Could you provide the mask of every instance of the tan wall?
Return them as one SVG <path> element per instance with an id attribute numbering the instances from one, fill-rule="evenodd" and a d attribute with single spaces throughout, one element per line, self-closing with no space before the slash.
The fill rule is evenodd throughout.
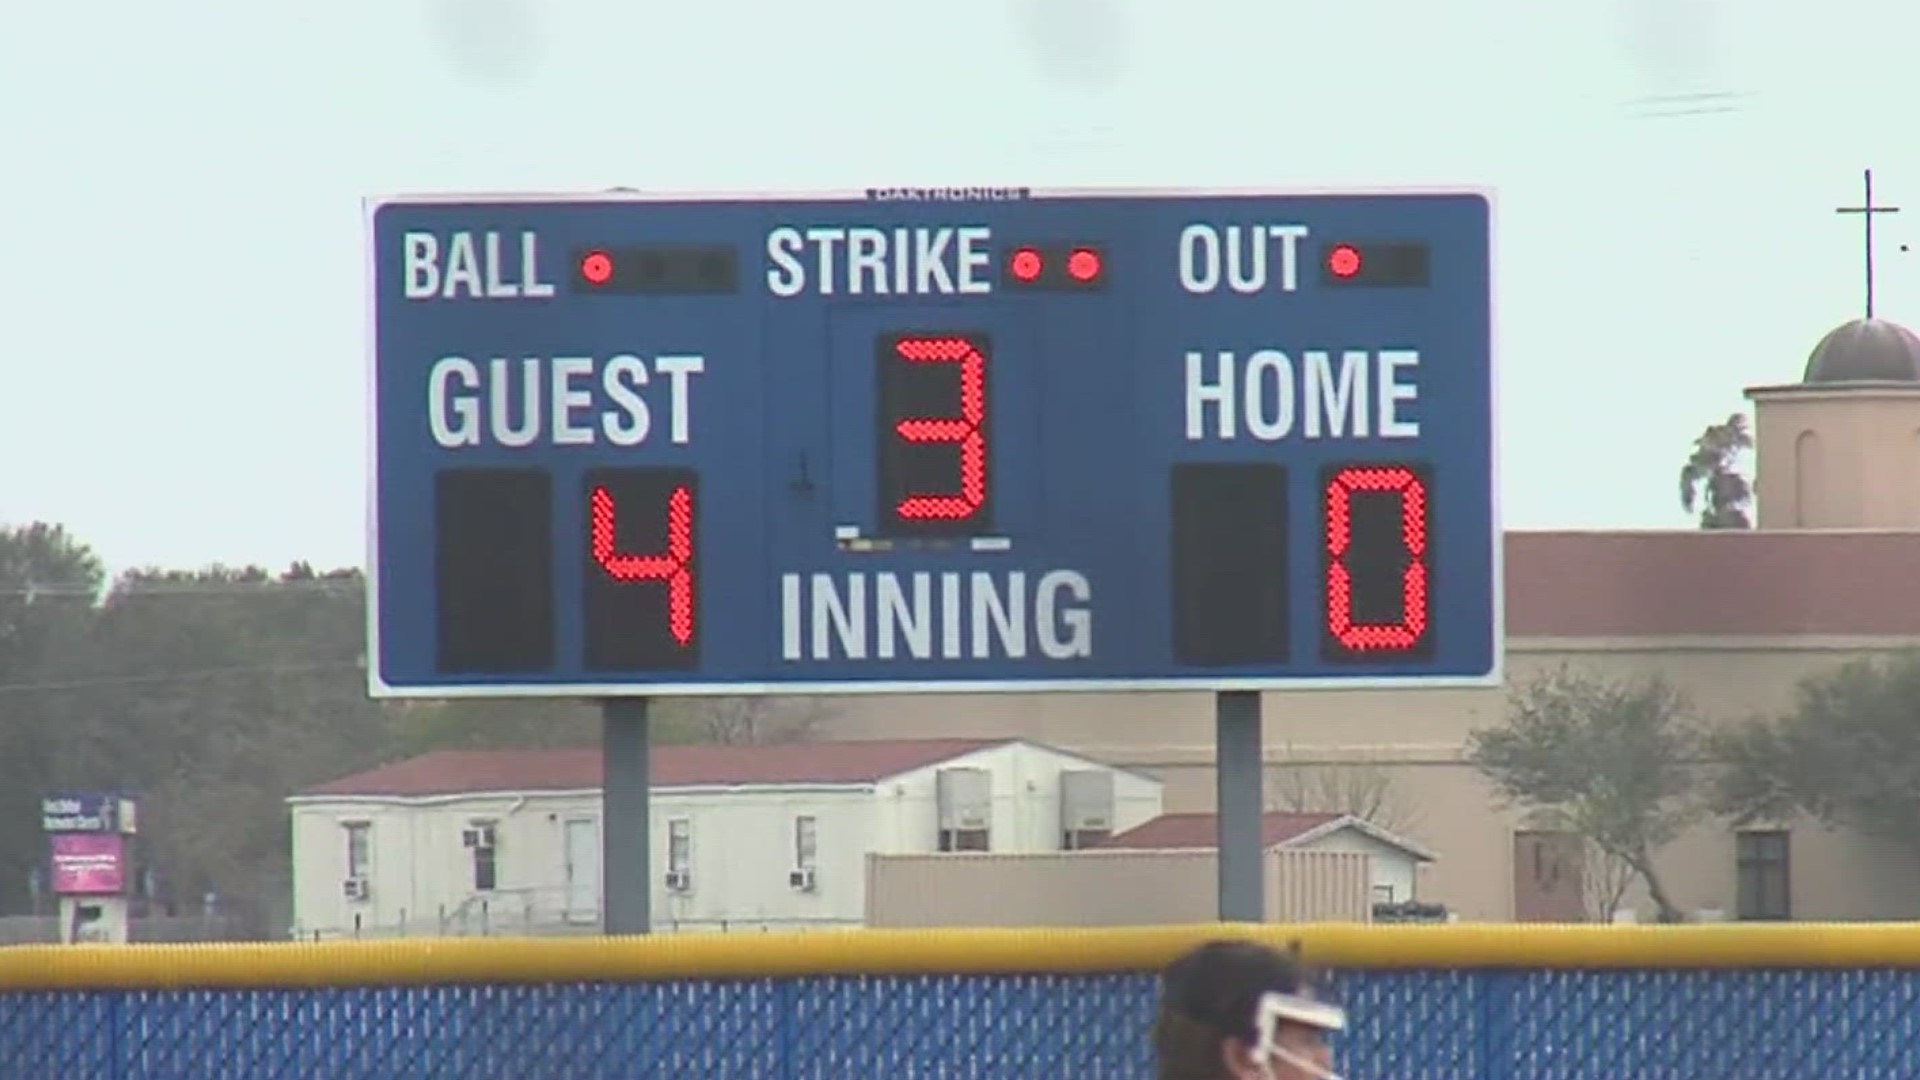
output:
<path id="1" fill-rule="evenodd" d="M 1492 789 L 1461 757 L 1470 730 L 1502 721 L 1504 690 L 1272 692 L 1263 697 L 1270 801 L 1291 788 L 1284 771 L 1356 765 L 1385 777 L 1394 813 L 1380 823 L 1434 847 L 1440 856 L 1421 882 L 1421 899 L 1448 904 L 1466 919 L 1509 919 L 1513 912 L 1512 834 L 1519 816 L 1496 805 Z M 1020 736 L 1154 772 L 1166 781 L 1165 806 L 1169 813 L 1213 808 L 1213 723 L 1209 694 L 1142 694 L 864 696 L 837 700 L 826 737 Z M 1563 662 L 1614 674 L 1663 674 L 1688 695 L 1703 721 L 1732 722 L 1789 708 L 1796 682 L 1849 660 L 1888 651 L 1906 642 L 1800 638 L 1730 646 L 1727 641 L 1521 641 L 1508 650 L 1510 686 Z M 1796 918 L 1887 918 L 1920 916 L 1920 871 L 1911 857 L 1865 841 L 1796 823 L 1792 843 L 1792 899 Z M 1724 824 L 1711 821 L 1667 850 L 1659 860 L 1671 895 L 1684 909 L 1734 909 L 1734 837 Z M 1650 912 L 1644 897 L 1632 895 L 1626 905 Z"/>
<path id="2" fill-rule="evenodd" d="M 1755 402 L 1755 455 L 1762 464 L 1755 477 L 1758 526 L 1765 529 L 1812 528 L 1911 528 L 1920 525 L 1920 486 L 1914 483 L 1913 461 L 1920 452 L 1920 389 L 1900 386 L 1851 387 L 1841 392 L 1830 386 L 1761 388 L 1748 392 Z"/>
<path id="3" fill-rule="evenodd" d="M 1120 926 L 1213 921 L 1218 915 L 1217 860 L 1213 851 L 1102 851 L 1016 855 L 975 854 L 869 855 L 867 879 L 867 926 L 900 928 L 951 926 Z M 1263 860 L 1267 921 L 1371 921 L 1370 864 L 1366 855 L 1345 852 L 1269 851 Z"/>

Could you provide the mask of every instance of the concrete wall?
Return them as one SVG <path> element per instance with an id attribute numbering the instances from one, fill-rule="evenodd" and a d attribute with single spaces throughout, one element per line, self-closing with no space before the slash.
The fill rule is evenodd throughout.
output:
<path id="1" fill-rule="evenodd" d="M 1214 921 L 1218 915 L 1217 862 L 1213 851 L 1102 851 L 1025 855 L 875 855 L 868 859 L 867 925 L 877 927 L 996 926 L 1111 926 Z M 1366 855 L 1345 852 L 1272 851 L 1264 858 L 1267 921 L 1370 921 L 1371 869 Z"/>

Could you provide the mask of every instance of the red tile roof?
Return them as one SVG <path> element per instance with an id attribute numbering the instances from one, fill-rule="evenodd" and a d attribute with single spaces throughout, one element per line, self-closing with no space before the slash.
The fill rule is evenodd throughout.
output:
<path id="1" fill-rule="evenodd" d="M 1592 637 L 1805 635 L 1920 636 L 1920 532 L 1861 532 L 1693 530 L 1664 532 L 1515 532 L 1506 534 L 1506 627 L 1509 637 Z"/>
<path id="2" fill-rule="evenodd" d="M 1217 846 L 1217 815 L 1210 813 L 1172 813 L 1159 816 L 1131 829 L 1114 835 L 1096 846 L 1104 848 L 1140 849 L 1170 849 L 1213 848 Z M 1340 814 L 1268 812 L 1262 818 L 1262 847 L 1269 848 L 1284 843 L 1345 816 Z"/>
<path id="3" fill-rule="evenodd" d="M 655 747 L 651 755 L 652 782 L 656 787 L 812 783 L 868 783 L 1012 741 L 1007 739 L 931 739 L 823 742 L 744 746 L 708 745 Z M 577 748 L 438 751 L 352 775 L 306 790 L 302 795 L 416 797 L 502 791 L 598 790 L 602 783 L 602 757 L 598 747 Z"/>

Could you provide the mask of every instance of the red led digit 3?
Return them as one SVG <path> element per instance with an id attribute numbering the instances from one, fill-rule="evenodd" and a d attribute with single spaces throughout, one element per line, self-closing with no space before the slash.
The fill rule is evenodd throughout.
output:
<path id="1" fill-rule="evenodd" d="M 1326 540 L 1330 556 L 1327 573 L 1327 630 L 1346 647 L 1357 652 L 1403 651 L 1415 647 L 1427 629 L 1429 612 L 1427 491 L 1421 480 L 1407 467 L 1347 467 L 1335 475 L 1327 487 Z M 1351 496 L 1357 492 L 1396 493 L 1401 504 L 1400 532 L 1408 557 L 1401 584 L 1403 612 L 1400 622 L 1368 625 L 1354 622 L 1352 577 L 1346 559 L 1352 540 Z"/>
<path id="2" fill-rule="evenodd" d="M 669 592 L 669 619 L 671 635 L 683 648 L 693 642 L 695 579 L 691 565 L 694 549 L 694 497 L 687 485 L 675 486 L 667 502 L 667 545 L 663 552 L 643 554 L 621 552 L 616 549 L 617 506 L 614 497 L 605 486 L 594 487 L 590 495 L 591 543 L 594 560 L 614 579 L 623 583 L 666 582 Z"/>
<path id="3" fill-rule="evenodd" d="M 896 355 L 908 364 L 947 363 L 960 365 L 958 415 L 949 417 L 911 417 L 898 420 L 893 431 L 904 441 L 916 444 L 956 444 L 960 452 L 956 492 L 912 493 L 896 504 L 896 514 L 905 520 L 961 521 L 978 512 L 987 499 L 987 440 L 982 428 L 987 416 L 985 385 L 986 357 L 964 337 L 918 337 L 901 339 L 895 346 Z"/>

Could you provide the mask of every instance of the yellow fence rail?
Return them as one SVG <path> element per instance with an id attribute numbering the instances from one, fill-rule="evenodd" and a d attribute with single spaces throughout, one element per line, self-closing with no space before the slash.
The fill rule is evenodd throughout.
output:
<path id="1" fill-rule="evenodd" d="M 1203 939 L 1238 937 L 1284 944 L 1297 939 L 1317 966 L 1356 970 L 1541 969 L 1611 970 L 1920 968 L 1920 923 L 1752 923 L 1674 926 L 1463 924 L 1435 926 L 1209 924 L 1115 929 L 853 930 L 751 935 L 689 934 L 622 938 L 488 939 L 409 939 L 381 942 L 30 946 L 0 949 L 0 991 L 394 987 L 470 984 L 506 985 L 836 976 L 1091 974 L 1152 971 Z"/>

